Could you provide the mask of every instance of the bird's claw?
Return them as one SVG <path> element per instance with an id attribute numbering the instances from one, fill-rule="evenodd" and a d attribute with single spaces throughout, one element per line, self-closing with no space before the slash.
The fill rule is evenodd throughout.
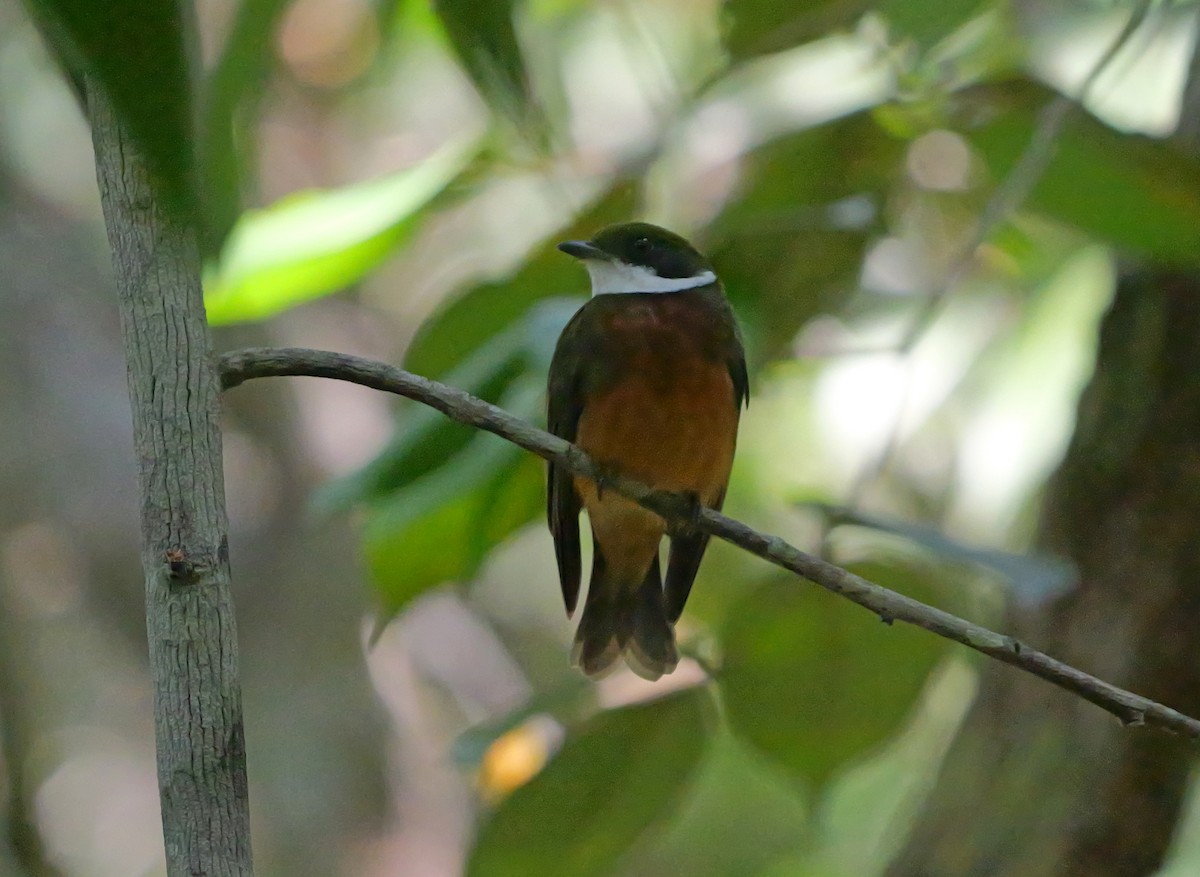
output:
<path id="1" fill-rule="evenodd" d="M 593 478 L 596 489 L 596 495 L 598 500 L 602 500 L 606 489 L 611 488 L 617 480 L 618 472 L 616 468 L 608 464 L 598 463 L 594 463 L 595 472 Z"/>
<path id="2" fill-rule="evenodd" d="M 699 531 L 699 525 L 702 512 L 704 507 L 697 493 L 693 491 L 683 491 L 677 495 L 683 507 L 684 514 L 682 518 L 670 522 L 668 528 L 669 535 L 673 538 L 695 536 Z"/>

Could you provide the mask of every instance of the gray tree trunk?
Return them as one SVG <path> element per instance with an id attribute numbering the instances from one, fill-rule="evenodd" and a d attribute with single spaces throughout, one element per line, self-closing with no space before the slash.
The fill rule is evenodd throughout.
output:
<path id="1" fill-rule="evenodd" d="M 152 188 L 146 164 L 119 125 L 102 90 L 89 81 L 85 100 L 92 127 L 100 192 L 114 263 L 125 346 L 139 476 L 149 658 L 153 684 L 159 786 L 168 871 L 170 877 L 245 877 L 252 874 L 246 766 L 236 629 L 231 595 L 219 415 L 219 386 L 203 304 L 197 228 L 165 210 Z"/>

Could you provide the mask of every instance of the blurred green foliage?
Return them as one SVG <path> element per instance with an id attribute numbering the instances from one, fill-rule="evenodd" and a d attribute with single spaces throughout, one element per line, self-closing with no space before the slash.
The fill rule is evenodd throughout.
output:
<path id="1" fill-rule="evenodd" d="M 943 38 L 978 12 L 983 4 L 976 0 L 885 0 L 875 3 L 865 0 L 806 0 L 790 3 L 780 3 L 769 0 L 730 0 L 725 4 L 728 23 L 726 45 L 735 60 L 782 51 L 836 32 L 852 29 L 866 13 L 878 13 L 899 39 L 910 39 L 925 49 Z"/>
<path id="2" fill-rule="evenodd" d="M 203 126 L 199 134 L 203 172 L 209 248 L 217 253 L 239 217 L 245 178 L 249 172 L 253 147 L 257 141 L 255 120 L 259 97 L 272 70 L 273 57 L 262 48 L 270 39 L 288 5 L 288 0 L 245 0 L 239 8 L 223 50 L 205 84 Z"/>
<path id="3" fill-rule="evenodd" d="M 131 0 L 94 4 L 87 0 L 34 0 L 29 5 L 81 101 L 85 100 L 86 79 L 102 90 L 136 146 L 144 154 L 163 202 L 192 221 L 196 221 L 200 181 L 196 169 L 192 117 L 197 105 L 192 49 L 195 36 L 189 8 L 180 2 L 144 4 Z"/>
<path id="4" fill-rule="evenodd" d="M 1031 207 L 1121 248 L 1171 265 L 1200 263 L 1200 160 L 1157 139 L 1115 131 L 1092 117 L 1076 113 L 1057 140 L 1051 163 L 1030 195 Z M 1000 178 L 1014 166 L 1039 122 L 1040 114 L 1056 96 L 1052 90 L 1033 82 L 1020 80 L 971 90 L 960 97 L 965 115 L 986 120 L 983 124 L 968 125 L 971 141 L 993 174 Z"/>
<path id="5" fill-rule="evenodd" d="M 264 209 L 245 213 L 234 226 L 221 255 L 206 279 L 206 309 L 213 324 L 263 319 L 301 303 L 352 286 L 396 251 L 413 231 L 420 211 L 464 168 L 465 154 L 461 147 L 451 147 L 413 168 L 382 179 L 330 192 L 302 192 L 290 196 Z"/>
<path id="6" fill-rule="evenodd" d="M 826 593 L 796 588 L 791 578 L 783 578 L 756 589 L 731 611 L 722 635 L 726 657 L 720 682 L 729 725 L 736 735 L 817 789 L 838 770 L 892 738 L 903 727 L 929 674 L 945 651 L 944 643 L 914 628 L 891 629 L 871 614 Z M 858 565 L 850 571 L 925 602 L 937 602 L 937 592 L 929 586 L 929 571 L 895 562 Z"/>
<path id="7" fill-rule="evenodd" d="M 897 354 L 897 340 L 917 326 L 913 370 L 935 349 L 939 388 L 910 421 L 875 444 L 892 517 L 844 513 L 858 573 L 920 599 L 944 603 L 933 589 L 940 567 L 969 560 L 1026 580 L 1044 573 L 1060 588 L 1069 570 L 940 534 L 955 521 L 954 470 L 971 449 L 931 454 L 889 470 L 890 454 L 918 434 L 944 449 L 947 431 L 995 401 L 977 392 L 980 371 L 1006 368 L 1005 342 L 1023 331 L 1022 316 L 1064 261 L 1096 243 L 1178 264 L 1200 260 L 1200 165 L 1165 140 L 1119 129 L 1080 106 L 1073 109 L 1027 202 L 997 223 L 978 252 L 962 253 L 996 189 L 1017 165 L 1057 93 L 1012 60 L 1023 55 L 1004 0 L 804 0 L 731 0 L 713 5 L 439 0 L 377 4 L 380 40 L 417 51 L 443 51 L 489 112 L 482 127 L 392 173 L 238 212 L 238 197 L 254 191 L 254 111 L 277 60 L 267 46 L 287 5 L 274 0 L 245 0 L 207 80 L 189 73 L 190 24 L 172 5 L 34 0 L 67 69 L 95 76 L 161 175 L 163 196 L 200 207 L 214 247 L 205 289 L 213 322 L 260 320 L 314 299 L 350 289 L 454 223 L 454 211 L 494 186 L 520 206 L 502 210 L 492 234 L 513 236 L 524 255 L 471 266 L 413 326 L 404 363 L 537 422 L 553 342 L 585 291 L 586 279 L 553 244 L 641 214 L 675 221 L 710 254 L 747 331 L 757 374 L 751 418 L 764 409 L 776 420 L 746 424 L 744 447 L 773 427 L 773 460 L 739 461 L 729 505 L 735 513 L 799 539 L 796 497 L 839 507 L 858 473 L 839 474 L 836 451 L 810 461 L 817 437 L 787 435 L 789 422 L 815 430 L 814 397 L 855 364 L 769 370 L 770 364 L 843 346 Z M 713 672 L 713 681 L 647 704 L 607 710 L 577 692 L 539 704 L 566 726 L 566 743 L 542 771 L 486 815 L 469 861 L 471 875 L 607 874 L 778 875 L 869 873 L 821 866 L 822 855 L 854 822 L 838 804 L 863 793 L 854 776 L 892 777 L 901 771 L 893 744 L 940 702 L 935 668 L 946 664 L 943 643 L 922 631 L 894 628 L 792 578 L 763 580 L 760 566 L 727 556 L 709 560 L 697 590 L 722 594 L 702 626 L 686 615 L 680 631 Z M 362 506 L 365 554 L 384 622 L 439 586 L 472 584 L 501 546 L 542 514 L 541 463 L 493 436 L 473 433 L 420 406 L 404 403 L 394 437 L 373 462 L 324 491 L 326 507 Z M 618 61 L 586 41 L 606 27 L 623 34 L 621 48 L 653 72 L 643 137 L 604 152 L 571 129 L 616 82 L 603 68 Z M 806 92 L 799 71 L 819 52 L 848 51 L 877 81 L 831 109 Z M 532 714 L 528 706 L 480 724 L 459 751 L 477 761 L 496 736 Z M 513 180 L 551 179 L 554 207 L 527 218 Z M 905 390 L 855 382 L 878 421 Z M 917 800 L 916 780 L 887 797 L 879 825 Z M 1022 549 L 1029 518 L 1022 508 L 994 536 Z M 987 606 L 972 577 L 957 567 L 959 601 Z M 804 485 L 781 484 L 779 461 L 811 467 Z M 923 562 L 888 549 L 898 538 L 925 548 Z M 539 97 L 575 88 L 575 100 L 552 108 Z M 402 26 L 415 5 L 423 16 L 417 37 Z M 471 256 L 476 240 L 461 240 L 452 253 Z M 1005 456 L 987 448 L 980 455 L 1002 466 Z M 588 61 L 591 91 L 578 85 Z M 616 126 L 601 118 L 591 136 Z M 203 144 L 199 173 L 191 149 Z"/>
<path id="8" fill-rule="evenodd" d="M 521 4 L 510 0 L 433 0 L 433 5 L 458 58 L 488 104 L 516 126 L 517 130 L 533 137 L 536 142 L 544 139 L 544 118 L 539 105 L 534 98 L 514 24 L 514 18 Z"/>
<path id="9" fill-rule="evenodd" d="M 799 329 L 855 285 L 868 242 L 883 233 L 883 207 L 889 187 L 904 157 L 904 143 L 887 133 L 864 111 L 769 141 L 743 157 L 741 184 L 711 225 L 709 250 L 749 338 L 753 358 L 773 358 L 795 338 Z"/>
<path id="10" fill-rule="evenodd" d="M 405 367 L 423 375 L 440 377 L 463 358 L 471 355 L 491 337 L 515 323 L 526 323 L 521 333 L 532 342 L 540 339 L 542 358 L 531 365 L 548 367 L 558 333 L 553 325 L 540 325 L 546 313 L 533 307 L 541 300 L 581 294 L 578 266 L 563 258 L 554 246 L 560 240 L 586 238 L 596 229 L 629 216 L 636 208 L 635 188 L 620 181 L 613 188 L 584 210 L 578 219 L 538 244 L 515 274 L 500 281 L 482 284 L 455 298 L 431 319 L 424 323 L 406 354 Z M 563 319 L 557 331 L 567 322 Z"/>
<path id="11" fill-rule="evenodd" d="M 598 877 L 612 872 L 648 827 L 668 817 L 682 803 L 691 779 L 705 751 L 708 736 L 715 724 L 710 696 L 703 690 L 694 690 L 646 704 L 603 712 L 583 724 L 544 771 L 514 793 L 483 825 L 466 874 L 477 877 L 522 877 L 529 874 L 560 873 Z"/>

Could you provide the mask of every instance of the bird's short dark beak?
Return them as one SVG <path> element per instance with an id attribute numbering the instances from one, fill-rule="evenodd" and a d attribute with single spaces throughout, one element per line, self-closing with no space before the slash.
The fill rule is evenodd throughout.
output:
<path id="1" fill-rule="evenodd" d="M 604 251 L 585 241 L 572 240 L 559 243 L 557 249 L 580 260 L 607 260 L 611 257 Z"/>

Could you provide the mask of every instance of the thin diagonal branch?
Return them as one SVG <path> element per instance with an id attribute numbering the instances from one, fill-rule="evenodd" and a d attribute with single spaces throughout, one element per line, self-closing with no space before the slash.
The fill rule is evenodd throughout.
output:
<path id="1" fill-rule="evenodd" d="M 252 378 L 275 376 L 312 376 L 342 380 L 401 395 L 430 406 L 454 420 L 494 434 L 584 477 L 605 476 L 607 486 L 678 525 L 693 525 L 869 609 L 887 623 L 899 621 L 920 627 L 1039 677 L 1093 703 L 1131 726 L 1151 725 L 1200 740 L 1200 721 L 1120 688 L 1063 663 L 1008 636 L 993 631 L 880 586 L 792 546 L 779 537 L 764 534 L 715 511 L 704 509 L 694 518 L 694 508 L 684 497 L 651 489 L 632 480 L 603 473 L 579 448 L 463 391 L 383 363 L 339 353 L 295 348 L 254 348 L 223 354 L 219 363 L 223 388 L 233 388 Z"/>

